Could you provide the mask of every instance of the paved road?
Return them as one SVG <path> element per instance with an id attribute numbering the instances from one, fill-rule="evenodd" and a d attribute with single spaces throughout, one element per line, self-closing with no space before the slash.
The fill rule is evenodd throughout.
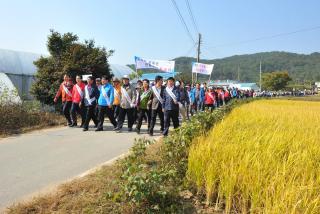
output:
<path id="1" fill-rule="evenodd" d="M 31 194 L 49 186 L 53 186 L 57 184 L 70 179 L 96 166 L 127 152 L 134 142 L 134 138 L 146 136 L 143 132 L 143 127 L 140 136 L 133 132 L 130 133 L 124 128 L 122 133 L 116 133 L 111 130 L 111 125 L 102 132 L 94 132 L 92 128 L 89 132 L 84 132 L 79 128 L 62 127 L 36 131 L 18 136 L 0 139 L 0 208 L 3 208 Z M 159 136 L 159 134 L 155 134 L 155 137 Z"/>

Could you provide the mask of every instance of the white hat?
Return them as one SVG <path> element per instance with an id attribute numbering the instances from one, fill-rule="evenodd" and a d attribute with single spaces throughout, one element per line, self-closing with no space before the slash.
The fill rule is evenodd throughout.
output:
<path id="1" fill-rule="evenodd" d="M 122 78 L 122 79 L 126 79 L 130 80 L 129 76 L 128 75 L 124 75 Z"/>
<path id="2" fill-rule="evenodd" d="M 178 81 L 176 81 L 175 84 L 176 87 L 180 86 L 180 82 Z"/>

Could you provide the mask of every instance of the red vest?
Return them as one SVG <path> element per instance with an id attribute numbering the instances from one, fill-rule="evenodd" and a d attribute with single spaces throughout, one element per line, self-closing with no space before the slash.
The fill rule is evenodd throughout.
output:
<path id="1" fill-rule="evenodd" d="M 76 83 L 73 87 L 72 94 L 72 102 L 76 103 L 80 103 L 81 102 L 84 95 L 84 92 L 85 84 L 81 82 L 79 87 L 80 87 L 81 92 L 82 90 L 82 98 L 77 88 L 77 84 Z"/>

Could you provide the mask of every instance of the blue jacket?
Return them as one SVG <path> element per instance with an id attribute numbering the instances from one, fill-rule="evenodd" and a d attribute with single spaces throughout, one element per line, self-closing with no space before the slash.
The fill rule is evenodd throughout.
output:
<path id="1" fill-rule="evenodd" d="M 199 102 L 204 102 L 205 94 L 205 92 L 203 88 L 200 88 Z M 194 88 L 191 90 L 191 96 L 190 94 L 191 100 L 192 101 L 190 102 L 195 103 L 196 91 L 198 89 Z"/>
<path id="2" fill-rule="evenodd" d="M 163 94 L 163 108 L 165 111 L 170 110 L 179 110 L 179 104 L 175 104 L 173 100 L 169 94 L 167 93 L 166 89 L 164 89 Z M 178 88 L 174 86 L 173 90 L 172 91 L 173 93 L 176 97 L 177 98 L 177 102 L 181 101 L 180 100 L 180 92 L 179 88 Z"/>
<path id="3" fill-rule="evenodd" d="M 98 105 L 103 106 L 113 105 L 114 99 L 114 90 L 113 86 L 109 83 L 105 84 L 107 85 L 101 85 L 100 94 L 98 101 Z M 107 101 L 103 94 L 102 86 L 105 89 L 106 93 L 109 98 L 109 102 L 111 103 L 107 103 Z"/>
<path id="4" fill-rule="evenodd" d="M 204 88 L 200 88 L 200 92 L 201 102 L 204 102 L 205 98 L 205 92 Z"/>

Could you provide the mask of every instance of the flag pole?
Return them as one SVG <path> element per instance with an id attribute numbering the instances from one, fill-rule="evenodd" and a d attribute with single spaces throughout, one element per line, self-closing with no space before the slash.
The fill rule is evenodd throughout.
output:
<path id="1" fill-rule="evenodd" d="M 194 81 L 192 69 L 191 68 L 192 81 L 192 86 L 194 83 Z"/>

